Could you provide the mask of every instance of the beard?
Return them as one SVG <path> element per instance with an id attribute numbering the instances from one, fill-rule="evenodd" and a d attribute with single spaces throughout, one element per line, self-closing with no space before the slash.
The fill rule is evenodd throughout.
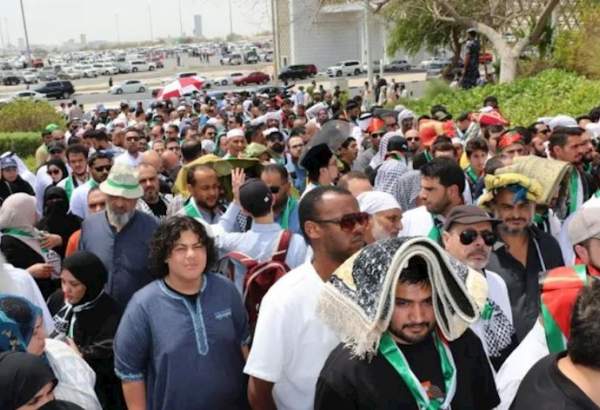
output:
<path id="1" fill-rule="evenodd" d="M 431 333 L 434 329 L 436 324 L 434 320 L 434 322 L 429 322 L 411 323 L 405 324 L 400 327 L 395 326 L 391 322 L 388 330 L 392 334 L 398 339 L 408 344 L 415 344 L 420 342 L 427 338 Z M 421 328 L 421 333 L 418 335 L 409 334 L 405 329 L 415 328 L 417 327 Z"/>
<path id="2" fill-rule="evenodd" d="M 111 208 L 107 206 L 106 209 L 108 219 L 111 224 L 119 229 L 124 227 L 131 219 L 135 211 L 136 210 L 132 210 L 124 213 L 120 213 L 114 212 Z"/>
<path id="3" fill-rule="evenodd" d="M 372 227 L 371 232 L 372 235 L 375 240 L 376 241 L 384 239 L 388 239 L 392 237 L 392 235 L 388 232 L 377 222 L 375 218 L 373 218 L 373 223 Z"/>

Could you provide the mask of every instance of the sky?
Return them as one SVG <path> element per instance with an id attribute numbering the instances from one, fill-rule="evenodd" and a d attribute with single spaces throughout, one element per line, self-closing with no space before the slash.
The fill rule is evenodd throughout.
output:
<path id="1" fill-rule="evenodd" d="M 118 33 L 121 41 L 137 41 L 150 40 L 150 13 L 152 16 L 152 27 L 154 38 L 171 36 L 175 37 L 180 35 L 179 3 L 181 3 L 183 28 L 184 33 L 191 36 L 193 29 L 193 15 L 198 14 L 202 15 L 203 34 L 208 37 L 224 36 L 229 33 L 229 15 L 228 0 L 22 0 L 24 5 L 30 44 L 58 45 L 72 38 L 79 43 L 80 34 L 85 34 L 88 42 L 98 40 L 117 41 L 117 19 L 119 28 Z M 270 0 L 231 0 L 234 33 L 246 35 L 271 30 L 270 11 Z M 18 38 L 24 38 L 24 34 L 20 10 L 19 0 L 0 0 L 0 39 L 16 44 Z"/>

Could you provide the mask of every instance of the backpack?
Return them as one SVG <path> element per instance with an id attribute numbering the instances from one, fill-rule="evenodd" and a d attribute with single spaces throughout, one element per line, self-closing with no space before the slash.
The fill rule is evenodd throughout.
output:
<path id="1" fill-rule="evenodd" d="M 274 252 L 269 260 L 263 262 L 259 262 L 245 254 L 241 252 L 234 251 L 227 254 L 224 258 L 229 258 L 242 264 L 246 269 L 243 282 L 243 300 L 249 316 L 249 321 L 252 331 L 256 324 L 260 304 L 264 296 L 273 284 L 290 270 L 285 261 L 292 234 L 290 230 L 283 230 L 280 235 Z"/>

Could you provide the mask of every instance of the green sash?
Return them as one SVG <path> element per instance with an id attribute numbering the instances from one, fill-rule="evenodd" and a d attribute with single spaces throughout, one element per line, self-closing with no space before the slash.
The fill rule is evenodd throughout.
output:
<path id="1" fill-rule="evenodd" d="M 74 188 L 73 177 L 71 176 L 69 176 L 66 180 L 64 188 L 66 194 L 69 201 L 70 201 Z"/>
<path id="2" fill-rule="evenodd" d="M 204 218 L 197 207 L 197 206 L 193 197 L 192 197 L 184 207 L 184 211 L 186 216 L 194 218 L 203 219 L 205 219 Z"/>
<path id="3" fill-rule="evenodd" d="M 441 243 L 441 232 L 439 228 L 436 224 L 435 219 L 432 214 L 432 219 L 433 225 L 431 229 L 428 234 L 428 238 L 437 242 L 437 243 Z"/>
<path id="4" fill-rule="evenodd" d="M 433 334 L 434 344 L 439 356 L 444 385 L 445 400 L 441 401 L 440 399 L 430 399 L 426 391 L 412 371 L 404 355 L 388 332 L 385 332 L 382 336 L 379 347 L 379 351 L 383 356 L 392 366 L 400 376 L 413 396 L 418 406 L 419 410 L 433 410 L 448 409 L 456 391 L 457 373 L 451 352 L 447 344 L 443 342 L 435 332 Z"/>
<path id="5" fill-rule="evenodd" d="M 298 202 L 293 198 L 289 196 L 284 209 L 282 213 L 281 218 L 279 224 L 283 230 L 290 228 L 289 227 L 289 218 L 292 211 Z"/>
<path id="6" fill-rule="evenodd" d="M 465 172 L 471 181 L 472 183 L 476 184 L 478 180 L 478 178 L 473 169 L 471 165 L 470 165 L 466 168 Z"/>
<path id="7" fill-rule="evenodd" d="M 569 190 L 570 194 L 569 199 L 569 214 L 573 214 L 577 210 L 578 184 L 578 174 L 575 169 L 570 175 L 569 184 Z"/>
<path id="8" fill-rule="evenodd" d="M 426 150 L 424 151 L 423 151 L 426 161 L 428 162 L 432 161 L 433 157 L 432 159 L 431 153 L 427 150 Z"/>

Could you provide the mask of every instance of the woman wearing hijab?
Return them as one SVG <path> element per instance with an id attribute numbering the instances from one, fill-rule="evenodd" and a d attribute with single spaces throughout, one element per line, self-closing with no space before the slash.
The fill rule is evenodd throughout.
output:
<path id="1" fill-rule="evenodd" d="M 113 340 L 121 315 L 121 311 L 116 302 L 103 290 L 108 278 L 108 273 L 102 262 L 95 254 L 84 251 L 77 251 L 63 261 L 61 276 L 61 289 L 57 290 L 48 300 L 50 312 L 54 315 L 55 331 L 50 337 L 63 339 L 84 358 L 96 373 L 96 392 L 104 408 L 117 409 L 122 408 L 121 385 L 113 370 Z"/>
<path id="2" fill-rule="evenodd" d="M 59 187 L 51 185 L 46 190 L 44 194 L 43 211 L 43 216 L 37 225 L 37 229 L 61 236 L 62 244 L 54 250 L 63 258 L 64 257 L 67 244 L 70 237 L 74 232 L 80 229 L 81 225 L 81 218 L 69 212 L 69 201 L 65 190 Z"/>
<path id="3" fill-rule="evenodd" d="M 60 181 L 69 176 L 68 170 L 64 162 L 60 159 L 51 159 L 46 162 L 46 172 L 52 181 L 51 185 L 57 185 Z"/>
<path id="4" fill-rule="evenodd" d="M 20 176 L 18 172 L 18 164 L 16 160 L 10 156 L 0 159 L 0 204 L 8 197 L 13 194 L 20 192 L 25 193 L 30 195 L 34 195 L 34 191 L 31 185 Z"/>
<path id="5" fill-rule="evenodd" d="M 76 352 L 64 343 L 57 340 L 45 339 L 45 333 L 42 322 L 41 310 L 23 298 L 11 295 L 0 294 L 0 352 L 26 352 L 42 358 L 50 365 L 58 382 L 54 390 L 54 395 L 59 399 L 75 403 L 87 410 L 98 410 L 102 409 L 94 391 L 95 376 L 94 372 Z M 0 405 L 0 409 L 6 409 Z"/>
<path id="6" fill-rule="evenodd" d="M 78 410 L 83 408 L 73 403 L 55 399 L 54 392 L 57 382 L 52 370 L 43 359 L 34 355 L 22 352 L 5 352 L 0 355 L 0 408 L 4 410 L 35 410 L 39 409 L 48 410 L 52 409 L 59 410 Z"/>
<path id="7" fill-rule="evenodd" d="M 52 279 L 52 274 L 60 272 L 60 256 L 51 249 L 62 245 L 62 238 L 58 235 L 38 231 L 35 227 L 37 218 L 35 197 L 24 193 L 19 193 L 9 196 L 0 207 L 0 230 L 2 234 L 0 241 L 0 251 L 5 255 L 7 262 L 18 268 L 25 269 L 33 276 L 45 299 L 58 287 L 58 281 Z"/>

